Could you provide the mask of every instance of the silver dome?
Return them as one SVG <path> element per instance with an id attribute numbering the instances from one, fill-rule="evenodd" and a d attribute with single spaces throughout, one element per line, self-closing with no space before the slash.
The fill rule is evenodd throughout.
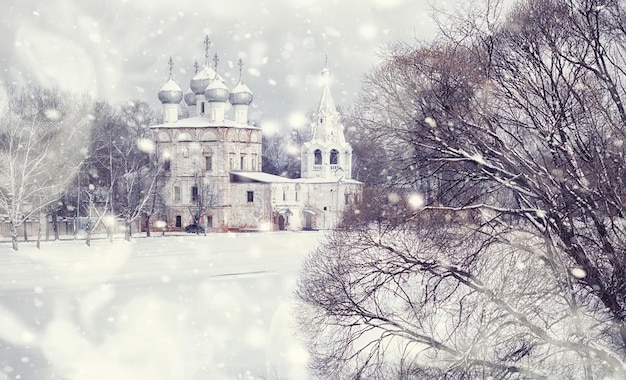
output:
<path id="1" fill-rule="evenodd" d="M 185 103 L 189 106 L 195 106 L 196 104 L 196 95 L 192 90 L 188 90 L 185 94 L 184 97 Z"/>
<path id="2" fill-rule="evenodd" d="M 174 80 L 170 79 L 161 88 L 158 94 L 158 98 L 162 103 L 167 104 L 176 104 L 181 102 L 183 98 L 183 93 L 179 86 L 178 86 Z"/>
<path id="3" fill-rule="evenodd" d="M 190 82 L 190 87 L 193 92 L 198 95 L 203 94 L 204 92 L 211 82 L 213 80 L 216 78 L 216 72 L 208 66 L 206 66 L 192 78 Z"/>
<path id="4" fill-rule="evenodd" d="M 213 80 L 206 89 L 204 93 L 205 98 L 210 102 L 226 102 L 229 98 L 230 92 L 223 82 L 219 80 Z"/>
<path id="5" fill-rule="evenodd" d="M 236 105 L 248 105 L 252 102 L 253 98 L 253 94 L 247 86 L 240 81 L 237 86 L 231 91 L 229 98 L 231 104 Z"/>

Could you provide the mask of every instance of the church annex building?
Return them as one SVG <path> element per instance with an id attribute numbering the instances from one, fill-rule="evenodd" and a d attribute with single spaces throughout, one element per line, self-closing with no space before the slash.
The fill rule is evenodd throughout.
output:
<path id="1" fill-rule="evenodd" d="M 159 178 L 158 188 L 165 212 L 159 219 L 165 220 L 169 231 L 183 231 L 189 224 L 198 223 L 209 231 L 229 231 L 326 229 L 336 226 L 344 209 L 361 198 L 362 183 L 352 179 L 352 148 L 345 140 L 344 129 L 334 103 L 329 85 L 330 72 L 326 66 L 321 74 L 325 80 L 316 119 L 313 123 L 311 139 L 301 147 L 301 178 L 291 179 L 262 172 L 262 130 L 248 121 L 248 109 L 253 99 L 253 94 L 243 81 L 240 68 L 239 82 L 230 90 L 214 68 L 209 67 L 208 60 L 190 81 L 190 88 L 185 94 L 171 77 L 160 89 L 158 96 L 163 106 L 164 124 L 150 126 L 163 173 Z M 179 105 L 187 106 L 189 118 L 178 119 Z"/>

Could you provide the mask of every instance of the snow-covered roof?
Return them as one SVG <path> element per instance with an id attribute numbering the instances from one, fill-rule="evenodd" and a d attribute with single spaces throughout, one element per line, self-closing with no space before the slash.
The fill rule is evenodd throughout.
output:
<path id="1" fill-rule="evenodd" d="M 292 183 L 297 180 L 295 180 L 263 172 L 230 172 L 231 175 L 237 176 L 258 182 L 269 183 Z"/>
<path id="2" fill-rule="evenodd" d="M 224 127 L 247 128 L 251 128 L 260 130 L 260 127 L 253 126 L 248 124 L 240 123 L 230 120 L 216 121 L 212 121 L 208 117 L 197 116 L 188 118 L 180 119 L 175 122 L 167 123 L 156 125 L 150 126 L 150 128 L 191 128 L 214 127 Z"/>
<path id="3" fill-rule="evenodd" d="M 231 172 L 230 174 L 258 182 L 269 183 L 285 183 L 318 184 L 358 184 L 362 184 L 362 182 L 352 179 L 347 179 L 342 177 L 338 178 L 298 178 L 292 179 L 271 174 L 262 172 Z"/>
<path id="4" fill-rule="evenodd" d="M 299 178 L 291 180 L 299 183 L 314 184 L 326 184 L 330 183 L 351 184 L 362 184 L 362 182 L 352 179 L 347 179 L 343 177 L 337 178 L 324 178 L 314 177 L 312 178 Z"/>

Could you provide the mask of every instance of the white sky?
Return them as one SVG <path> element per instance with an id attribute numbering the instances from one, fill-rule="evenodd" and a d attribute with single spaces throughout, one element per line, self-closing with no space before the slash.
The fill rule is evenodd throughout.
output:
<path id="1" fill-rule="evenodd" d="M 255 95 L 255 108 L 251 116 L 258 121 L 275 120 L 284 125 L 299 118 L 289 118 L 294 113 L 304 113 L 316 107 L 320 92 L 318 79 L 327 53 L 333 76 L 333 93 L 337 105 L 349 105 L 358 91 L 363 74 L 378 62 L 377 51 L 386 43 L 401 40 L 409 42 L 431 38 L 436 30 L 431 17 L 431 3 L 444 8 L 447 2 L 440 0 L 239 0 L 235 1 L 149 0 L 120 0 L 106 1 L 82 0 L 29 1 L 16 1 L 4 8 L 0 29 L 0 60 L 3 80 L 20 84 L 31 82 L 93 93 L 97 98 L 116 103 L 138 98 L 158 106 L 157 90 L 167 80 L 169 55 L 175 59 L 174 77 L 184 91 L 188 88 L 195 59 L 204 62 L 203 38 L 207 33 L 212 40 L 211 57 L 216 51 L 221 59 L 217 70 L 226 80 L 227 87 L 234 87 L 238 77 L 237 61 L 241 56 L 245 63 L 245 80 Z"/>

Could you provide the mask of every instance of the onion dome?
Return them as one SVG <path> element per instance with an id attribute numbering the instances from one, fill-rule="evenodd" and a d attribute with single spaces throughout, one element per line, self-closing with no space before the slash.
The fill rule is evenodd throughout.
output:
<path id="1" fill-rule="evenodd" d="M 196 104 L 196 94 L 190 89 L 188 89 L 184 96 L 185 103 L 189 106 L 195 106 Z"/>
<path id="2" fill-rule="evenodd" d="M 232 89 L 229 98 L 231 104 L 236 105 L 249 105 L 253 99 L 253 95 L 250 89 L 241 81 Z"/>
<path id="3" fill-rule="evenodd" d="M 183 98 L 183 94 L 182 90 L 178 85 L 172 78 L 173 61 L 171 57 L 168 62 L 169 68 L 169 80 L 163 85 L 159 91 L 158 96 L 159 100 L 164 104 L 176 104 L 180 103 Z"/>
<path id="4" fill-rule="evenodd" d="M 211 82 L 203 93 L 208 102 L 224 102 L 228 100 L 230 93 L 228 89 L 224 83 L 221 80 L 217 79 Z"/>
<path id="5" fill-rule="evenodd" d="M 239 81 L 237 85 L 233 89 L 230 94 L 229 99 L 232 105 L 248 105 L 252 102 L 253 98 L 252 92 L 250 90 L 243 82 L 242 78 L 243 62 L 240 58 L 238 63 L 239 67 Z"/>
<path id="6" fill-rule="evenodd" d="M 214 80 L 216 75 L 214 70 L 207 66 L 206 66 L 192 78 L 190 82 L 190 88 L 196 95 L 203 94 L 205 90 L 208 86 L 212 80 Z"/>
<path id="7" fill-rule="evenodd" d="M 158 97 L 161 103 L 173 104 L 177 104 L 181 102 L 183 98 L 183 93 L 181 89 L 178 85 L 173 79 L 169 79 L 161 88 L 158 94 Z"/>

